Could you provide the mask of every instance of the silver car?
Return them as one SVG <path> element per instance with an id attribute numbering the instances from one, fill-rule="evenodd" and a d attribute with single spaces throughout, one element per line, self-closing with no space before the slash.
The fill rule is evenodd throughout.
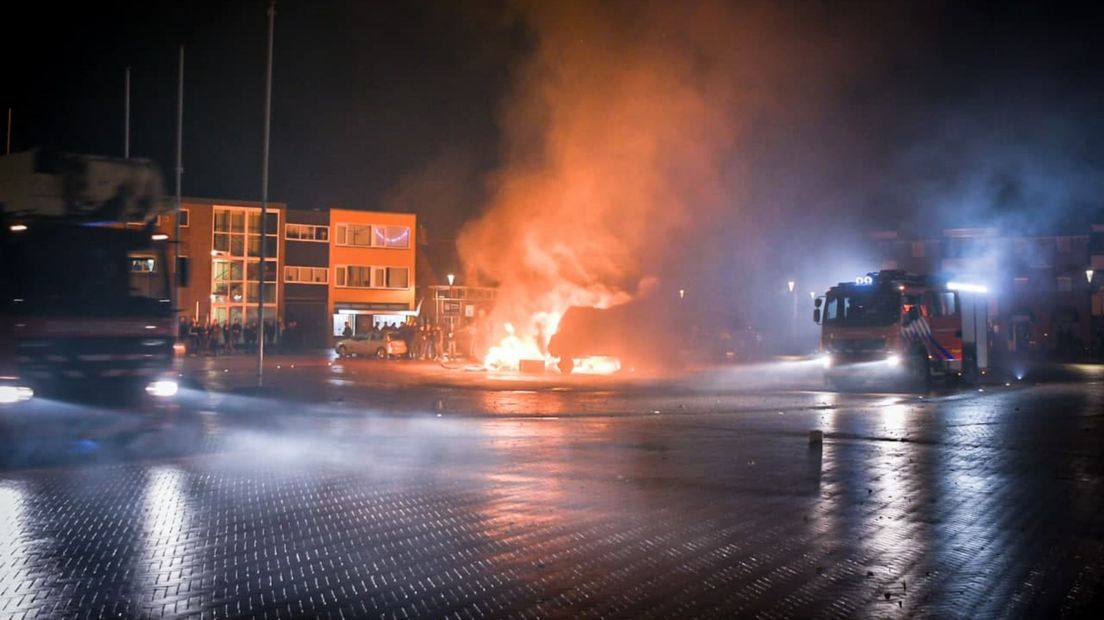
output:
<path id="1" fill-rule="evenodd" d="M 336 342 L 335 350 L 339 357 L 360 356 L 373 356 L 380 359 L 386 359 L 398 356 L 405 356 L 407 352 L 406 343 L 395 334 L 388 332 L 370 332 L 366 334 L 356 335 L 350 338 L 344 338 Z"/>

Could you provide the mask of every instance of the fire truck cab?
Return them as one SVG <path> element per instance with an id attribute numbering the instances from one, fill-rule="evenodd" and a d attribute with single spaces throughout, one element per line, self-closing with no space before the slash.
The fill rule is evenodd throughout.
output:
<path id="1" fill-rule="evenodd" d="M 32 399 L 36 392 L 67 396 L 125 394 L 171 397 L 177 390 L 173 353 L 176 325 L 170 276 L 174 271 L 178 283 L 186 285 L 186 260 L 179 258 L 176 270 L 169 269 L 171 250 L 167 234 L 155 234 L 154 221 L 167 207 L 161 200 L 161 175 L 151 161 L 115 159 L 41 149 L 0 157 L 0 406 Z"/>
<path id="2" fill-rule="evenodd" d="M 883 270 L 858 277 L 852 282 L 841 282 L 815 300 L 814 321 L 821 325 L 820 348 L 827 382 L 836 386 L 855 380 L 877 381 L 910 380 L 919 385 L 929 385 L 934 377 L 958 378 L 974 384 L 988 371 L 989 359 L 987 291 L 985 287 L 935 275 L 917 275 L 895 270 Z"/>

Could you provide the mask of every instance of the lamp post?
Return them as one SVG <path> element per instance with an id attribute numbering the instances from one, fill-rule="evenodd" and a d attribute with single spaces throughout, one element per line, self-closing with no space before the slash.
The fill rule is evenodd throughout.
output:
<path id="1" fill-rule="evenodd" d="M 269 162 L 271 112 L 271 94 L 272 88 L 275 0 L 270 0 L 267 12 L 268 22 L 264 114 L 264 127 L 262 149 L 262 178 L 260 224 L 261 229 L 258 271 L 258 313 L 257 386 L 262 388 L 265 345 L 265 300 L 266 262 Z M 276 285 L 275 281 L 273 287 L 275 293 Z M 274 336 L 277 328 L 274 324 Z"/>
<path id="2" fill-rule="evenodd" d="M 446 276 L 449 286 L 448 291 L 446 296 L 445 313 L 448 320 L 447 322 L 449 327 L 450 333 L 453 326 L 453 318 L 450 310 L 453 296 L 453 287 L 455 279 L 455 274 L 450 273 Z"/>
<path id="3" fill-rule="evenodd" d="M 449 286 L 446 307 L 446 313 L 448 320 L 447 357 L 450 360 L 455 357 L 455 346 L 453 334 L 455 327 L 455 318 L 451 311 L 453 300 L 453 288 L 455 277 L 454 273 L 450 273 L 446 276 Z"/>
<path id="4" fill-rule="evenodd" d="M 1100 354 L 1098 340 L 1097 336 L 1099 315 L 1094 314 L 1095 292 L 1093 289 L 1092 282 L 1095 271 L 1091 267 L 1085 270 L 1085 274 L 1087 282 L 1088 297 L 1089 329 L 1088 339 L 1089 345 L 1089 353 L 1092 358 L 1097 358 Z M 1103 306 L 1100 311 L 1104 312 Z M 1104 306 L 1104 303 L 1100 304 Z"/>

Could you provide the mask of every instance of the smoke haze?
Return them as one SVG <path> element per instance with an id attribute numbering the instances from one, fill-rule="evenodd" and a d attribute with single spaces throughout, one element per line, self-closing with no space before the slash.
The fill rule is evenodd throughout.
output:
<path id="1" fill-rule="evenodd" d="M 535 34 L 535 52 L 516 69 L 516 88 L 504 106 L 505 163 L 491 178 L 492 198 L 483 215 L 463 229 L 458 246 L 469 280 L 500 285 L 495 323 L 510 322 L 541 340 L 569 305 L 607 306 L 630 299 L 644 278 L 659 277 L 670 288 L 684 288 L 686 266 L 702 256 L 722 257 L 708 245 L 751 242 L 760 226 L 776 224 L 780 214 L 758 198 L 761 185 L 752 178 L 781 162 L 771 162 L 771 139 L 802 140 L 793 130 L 813 119 L 823 97 L 848 82 L 851 65 L 864 50 L 842 38 L 827 9 L 814 9 L 805 21 L 775 9 L 772 3 L 526 3 L 519 13 Z"/>

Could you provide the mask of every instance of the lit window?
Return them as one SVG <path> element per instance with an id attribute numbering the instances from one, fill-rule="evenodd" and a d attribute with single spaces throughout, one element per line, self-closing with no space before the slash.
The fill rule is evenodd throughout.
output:
<path id="1" fill-rule="evenodd" d="M 295 224 L 288 223 L 285 228 L 285 237 L 290 240 L 321 242 L 328 242 L 329 238 L 329 226 L 319 225 Z"/>
<path id="2" fill-rule="evenodd" d="M 409 247 L 410 228 L 402 226 L 374 226 L 373 233 L 372 245 L 376 247 L 382 247 L 402 249 Z"/>
<path id="3" fill-rule="evenodd" d="M 409 268 L 405 267 L 399 267 L 340 265 L 336 267 L 335 278 L 335 283 L 337 287 L 392 289 L 404 289 L 410 287 Z"/>
<path id="4" fill-rule="evenodd" d="M 912 242 L 912 256 L 915 258 L 921 258 L 925 257 L 925 245 L 923 241 L 919 241 L 915 242 Z"/>
<path id="5" fill-rule="evenodd" d="M 130 271 L 133 273 L 154 273 L 156 270 L 156 260 L 152 257 L 132 257 L 130 260 Z"/>
<path id="6" fill-rule="evenodd" d="M 289 283 L 310 284 L 326 284 L 328 281 L 328 270 L 323 267 L 315 267 L 285 266 L 285 282 Z"/>
<path id="7" fill-rule="evenodd" d="M 403 249 L 411 248 L 410 235 L 410 228 L 405 226 L 361 225 L 356 224 L 338 223 L 335 232 L 337 245 L 346 246 Z"/>
<path id="8" fill-rule="evenodd" d="M 372 243 L 371 225 L 337 224 L 337 244 L 341 245 L 361 247 L 371 247 Z"/>

